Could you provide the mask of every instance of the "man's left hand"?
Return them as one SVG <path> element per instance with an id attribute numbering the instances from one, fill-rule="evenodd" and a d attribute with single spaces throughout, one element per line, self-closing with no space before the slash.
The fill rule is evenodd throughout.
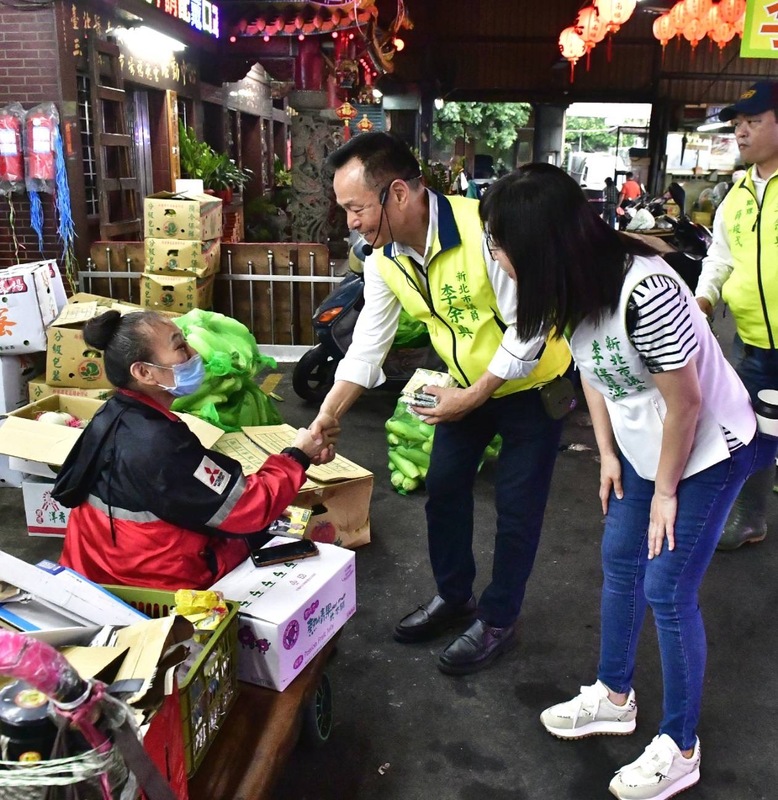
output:
<path id="1" fill-rule="evenodd" d="M 473 410 L 479 404 L 468 390 L 456 387 L 450 388 L 442 388 L 434 386 L 425 386 L 424 392 L 437 397 L 438 403 L 434 408 L 418 406 L 410 406 L 414 411 L 424 417 L 426 422 L 433 425 L 442 422 L 452 422 L 460 420 Z"/>

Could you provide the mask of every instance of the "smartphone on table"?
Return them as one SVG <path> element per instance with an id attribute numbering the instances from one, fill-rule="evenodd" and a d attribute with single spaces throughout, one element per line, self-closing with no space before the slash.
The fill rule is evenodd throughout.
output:
<path id="1" fill-rule="evenodd" d="M 251 550 L 251 559 L 255 566 L 260 567 L 306 558 L 318 555 L 318 549 L 315 542 L 307 539 L 303 539 L 278 545 Z"/>

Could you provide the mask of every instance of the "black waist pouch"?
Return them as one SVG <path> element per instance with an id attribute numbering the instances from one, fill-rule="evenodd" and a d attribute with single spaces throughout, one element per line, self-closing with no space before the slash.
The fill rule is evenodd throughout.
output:
<path id="1" fill-rule="evenodd" d="M 563 376 L 559 376 L 538 389 L 544 408 L 549 417 L 555 420 L 561 419 L 573 410 L 577 404 L 577 399 L 575 389 L 569 378 Z"/>

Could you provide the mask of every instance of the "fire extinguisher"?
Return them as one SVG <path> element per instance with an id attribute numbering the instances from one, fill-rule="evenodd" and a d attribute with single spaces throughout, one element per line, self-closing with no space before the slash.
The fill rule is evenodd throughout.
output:
<path id="1" fill-rule="evenodd" d="M 23 181 L 23 155 L 22 138 L 23 122 L 25 114 L 22 106 L 18 103 L 13 103 L 0 108 L 0 195 L 5 195 L 24 188 Z"/>
<path id="2" fill-rule="evenodd" d="M 52 192 L 56 175 L 55 166 L 55 148 L 54 133 L 55 127 L 58 123 L 58 115 L 51 113 L 51 104 L 43 104 L 28 111 L 25 120 L 25 171 L 28 191 L 31 187 L 38 191 Z"/>

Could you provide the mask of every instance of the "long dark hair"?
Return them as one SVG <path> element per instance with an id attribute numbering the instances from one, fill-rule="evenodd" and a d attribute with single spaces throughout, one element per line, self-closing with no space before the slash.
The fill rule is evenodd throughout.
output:
<path id="1" fill-rule="evenodd" d="M 504 252 L 513 266 L 517 277 L 517 333 L 529 339 L 541 329 L 548 332 L 553 326 L 559 335 L 588 318 L 599 321 L 606 312 L 616 311 L 625 273 L 635 255 L 656 255 L 656 251 L 641 241 L 617 232 L 598 216 L 576 182 L 560 168 L 544 163 L 531 163 L 500 179 L 491 186 L 480 201 L 480 216 L 490 237 Z"/>

